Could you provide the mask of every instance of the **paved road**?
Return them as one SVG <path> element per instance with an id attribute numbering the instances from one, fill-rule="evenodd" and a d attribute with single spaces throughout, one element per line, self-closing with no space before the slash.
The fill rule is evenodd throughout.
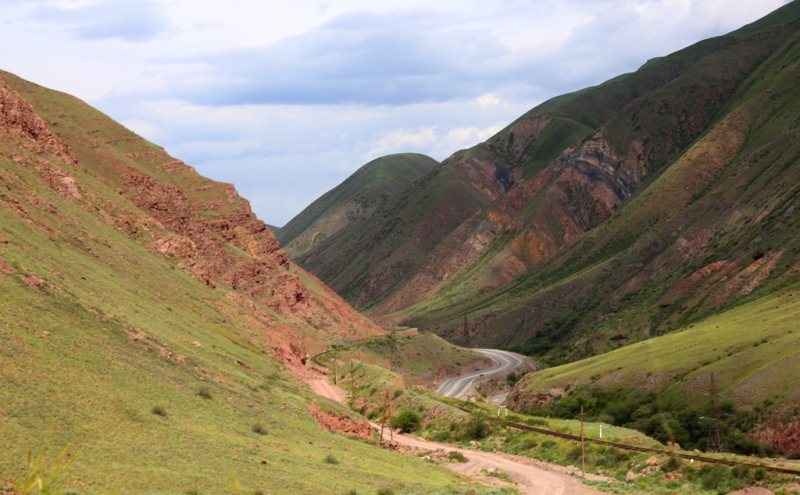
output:
<path id="1" fill-rule="evenodd" d="M 494 376 L 504 376 L 523 364 L 527 358 L 525 356 L 511 352 L 491 349 L 473 349 L 474 351 L 482 353 L 494 362 L 494 366 L 491 368 L 448 379 L 437 389 L 437 393 L 451 397 L 464 399 L 472 391 L 475 385 L 479 382 L 487 380 Z"/>

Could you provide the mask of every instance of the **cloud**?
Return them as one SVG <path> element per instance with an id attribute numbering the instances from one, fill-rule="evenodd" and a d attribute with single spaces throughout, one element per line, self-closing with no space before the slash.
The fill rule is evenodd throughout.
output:
<path id="1" fill-rule="evenodd" d="M 0 3 L 0 43 L 20 49 L 0 51 L 0 67 L 83 98 L 214 179 L 234 183 L 261 218 L 280 225 L 368 161 L 388 152 L 416 151 L 442 160 L 457 150 L 477 144 L 546 98 L 601 82 L 703 38 L 723 33 L 752 21 L 783 4 L 785 0 L 513 0 L 381 0 L 304 0 L 288 4 L 255 0 L 107 0 L 30 0 Z"/>
<path id="2" fill-rule="evenodd" d="M 116 1 L 46 2 L 41 5 L 33 16 L 39 20 L 51 22 L 66 30 L 79 39 L 94 40 L 115 39 L 132 42 L 150 40 L 157 37 L 166 31 L 169 25 L 168 19 L 157 4 L 151 1 L 117 0 Z"/>
<path id="3" fill-rule="evenodd" d="M 390 132 L 373 142 L 367 154 L 377 156 L 384 155 L 401 151 L 418 149 L 426 147 L 435 142 L 438 138 L 437 130 L 434 125 L 429 127 L 421 127 L 414 130 L 397 130 Z"/>
<path id="4" fill-rule="evenodd" d="M 469 26 L 453 28 L 440 14 L 410 12 L 397 14 L 355 13 L 339 17 L 318 28 L 267 46 L 227 50 L 197 59 L 206 65 L 211 73 L 224 75 L 224 79 L 215 84 L 191 88 L 178 86 L 176 91 L 198 103 L 223 105 L 236 104 L 354 104 L 399 105 L 417 102 L 444 101 L 487 92 L 508 79 L 499 75 L 495 65 L 502 57 L 504 50 L 493 38 Z"/>
<path id="5" fill-rule="evenodd" d="M 500 101 L 497 96 L 491 93 L 487 93 L 482 95 L 477 99 L 478 103 L 481 107 L 486 107 L 498 105 Z"/>

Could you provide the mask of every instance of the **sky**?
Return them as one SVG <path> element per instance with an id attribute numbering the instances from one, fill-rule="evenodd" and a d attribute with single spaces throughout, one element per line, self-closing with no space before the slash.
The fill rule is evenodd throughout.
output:
<path id="1" fill-rule="evenodd" d="M 650 58 L 665 55 L 699 40 L 731 31 L 789 2 L 779 0 L 278 0 L 0 0 L 0 69 L 81 98 L 215 180 L 233 183 L 263 221 L 280 227 L 328 189 L 333 188 L 367 161 L 392 152 L 419 152 L 441 161 L 454 152 L 480 143 L 541 101 L 635 70 Z"/>

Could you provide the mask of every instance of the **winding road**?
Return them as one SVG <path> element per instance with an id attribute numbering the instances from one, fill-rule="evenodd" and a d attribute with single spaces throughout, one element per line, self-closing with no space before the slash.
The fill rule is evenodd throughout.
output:
<path id="1" fill-rule="evenodd" d="M 494 366 L 491 368 L 448 379 L 439 386 L 437 393 L 450 397 L 462 399 L 466 397 L 480 381 L 484 381 L 496 376 L 504 376 L 524 364 L 527 358 L 522 355 L 506 351 L 491 349 L 472 349 L 475 351 L 485 355 L 494 362 Z"/>

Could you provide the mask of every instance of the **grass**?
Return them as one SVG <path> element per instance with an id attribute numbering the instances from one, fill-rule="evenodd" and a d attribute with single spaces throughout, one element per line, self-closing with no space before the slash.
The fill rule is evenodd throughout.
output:
<path id="1" fill-rule="evenodd" d="M 796 324 L 800 317 L 800 302 L 794 289 L 783 293 L 767 296 L 697 323 L 681 331 L 658 337 L 591 358 L 529 374 L 514 392 L 516 406 L 532 413 L 574 418 L 582 407 L 589 417 L 635 428 L 663 441 L 677 442 L 686 448 L 707 449 L 712 423 L 721 430 L 723 449 L 747 454 L 771 455 L 776 453 L 770 446 L 758 445 L 748 436 L 759 424 L 797 415 L 800 398 L 800 363 L 796 358 L 800 334 Z M 526 398 L 556 390 L 569 391 L 566 395 L 545 406 L 531 404 Z"/>
<path id="2" fill-rule="evenodd" d="M 432 386 L 443 373 L 455 374 L 463 367 L 475 362 L 485 360 L 484 356 L 471 350 L 451 344 L 435 334 L 421 332 L 416 335 L 391 339 L 373 339 L 369 344 L 335 351 L 324 356 L 323 361 L 326 366 L 333 368 L 332 360 L 336 358 L 338 378 L 346 389 L 349 378 L 349 360 L 353 360 L 386 368 L 390 367 L 389 358 L 394 357 L 393 369 L 401 374 L 405 384 L 412 385 Z M 396 393 L 403 393 L 399 388 Z"/>
<path id="3" fill-rule="evenodd" d="M 713 372 L 720 395 L 753 406 L 776 396 L 787 402 L 797 401 L 796 393 L 800 388 L 800 363 L 795 358 L 800 331 L 796 324 L 800 316 L 800 298 L 794 289 L 783 293 L 768 296 L 691 325 L 683 330 L 624 347 L 614 351 L 565 365 L 540 371 L 528 376 L 524 383 L 527 390 L 546 391 L 555 387 L 574 387 L 595 382 L 599 385 L 620 386 L 645 382 L 648 377 L 658 377 L 665 389 L 684 389 L 693 401 L 705 401 L 709 386 L 708 378 Z"/>
<path id="4" fill-rule="evenodd" d="M 507 426 L 505 420 L 524 423 L 559 432 L 577 435 L 581 429 L 580 421 L 572 419 L 547 418 L 511 413 L 502 421 L 493 421 L 497 406 L 481 403 L 466 403 L 433 395 L 415 386 L 406 390 L 389 405 L 394 411 L 415 410 L 421 418 L 420 427 L 416 434 L 424 438 L 487 451 L 501 451 L 530 457 L 567 467 L 580 465 L 580 450 L 577 443 L 532 432 L 524 432 Z M 788 478 L 754 470 L 704 467 L 658 455 L 658 467 L 648 469 L 653 454 L 639 454 L 586 443 L 586 466 L 590 473 L 603 475 L 617 481 L 593 483 L 608 492 L 636 494 L 716 494 L 718 490 L 732 490 L 758 483 L 775 488 L 786 482 Z M 362 370 L 369 379 L 359 388 L 353 406 L 371 417 L 381 418 L 386 395 L 380 391 L 398 386 L 393 374 L 383 368 L 366 365 Z M 636 430 L 590 421 L 583 423 L 583 431 L 587 438 L 599 438 L 602 427 L 602 439 L 645 447 L 664 449 L 662 444 Z M 683 481 L 669 485 L 662 479 L 667 472 L 679 473 Z M 469 414 L 451 407 L 451 403 L 467 407 L 473 411 Z M 630 470 L 639 476 L 632 482 L 626 482 L 626 476 Z M 461 455 L 454 453 L 449 456 L 450 461 L 463 462 Z M 724 457 L 751 462 L 750 458 L 725 455 Z M 715 485 L 711 480 L 712 475 L 719 477 Z"/>

